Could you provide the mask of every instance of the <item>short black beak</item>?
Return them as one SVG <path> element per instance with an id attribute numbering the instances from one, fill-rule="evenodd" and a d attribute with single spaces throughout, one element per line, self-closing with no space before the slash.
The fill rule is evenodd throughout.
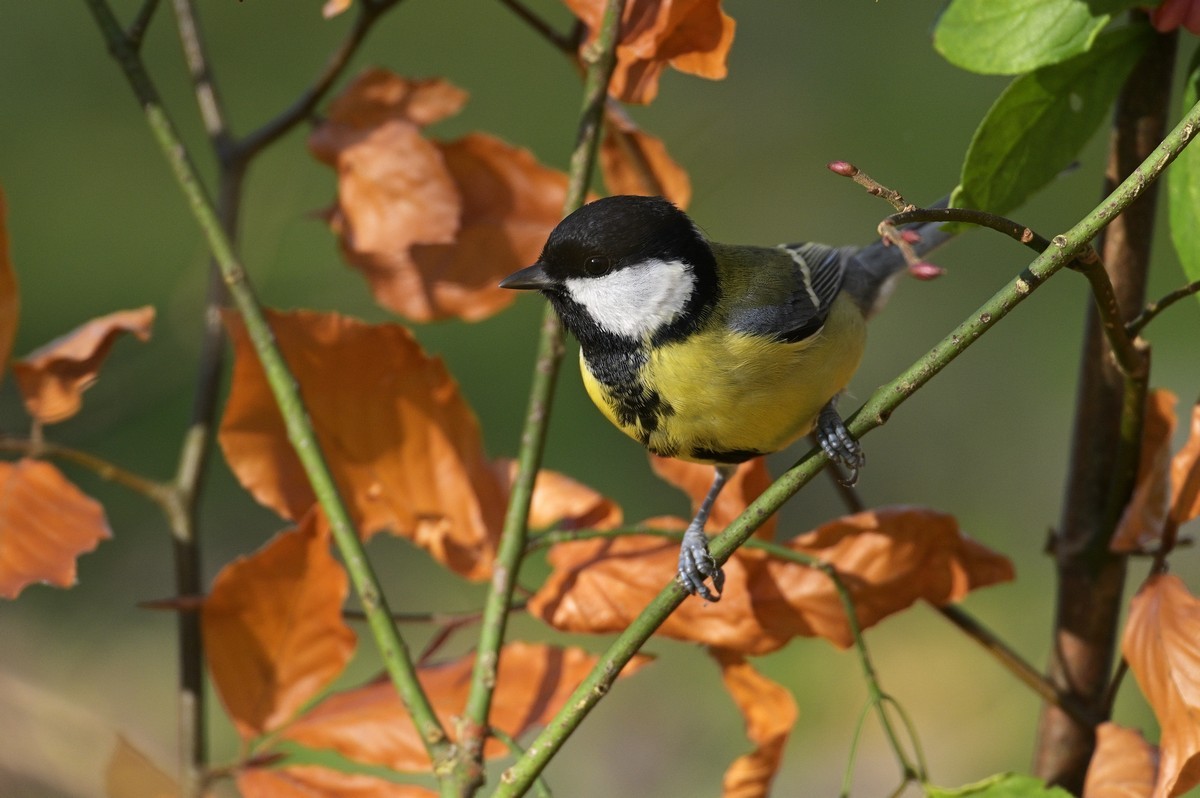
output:
<path id="1" fill-rule="evenodd" d="M 532 265 L 515 272 L 502 280 L 498 285 L 503 288 L 514 289 L 542 289 L 549 288 L 555 285 L 555 281 L 548 275 L 542 262 L 538 261 Z"/>

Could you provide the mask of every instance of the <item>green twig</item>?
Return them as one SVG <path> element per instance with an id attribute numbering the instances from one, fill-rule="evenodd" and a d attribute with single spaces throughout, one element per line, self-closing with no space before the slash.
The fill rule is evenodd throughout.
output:
<path id="1" fill-rule="evenodd" d="M 48 442 L 43 439 L 26 439 L 0 435 L 0 450 L 37 458 L 48 457 L 66 461 L 87 469 L 102 479 L 125 487 L 162 506 L 170 489 L 162 483 L 138 474 L 87 452 Z"/>
<path id="2" fill-rule="evenodd" d="M 1144 191 L 1183 149 L 1200 128 L 1200 104 L 1195 105 L 1153 153 L 1096 208 L 1070 230 L 1060 236 L 1023 271 L 900 376 L 878 389 L 849 422 L 850 432 L 857 438 L 886 422 L 891 413 L 1053 275 L 1064 267 L 1118 214 Z M 665 619 L 688 595 L 674 579 L 612 643 L 568 700 L 530 746 L 529 753 L 504 773 L 496 796 L 510 798 L 524 792 L 571 733 L 605 693 L 625 665 Z M 816 475 L 827 459 L 823 452 L 813 451 L 782 475 L 721 534 L 712 541 L 709 551 L 720 565 L 778 508 Z"/>
<path id="3" fill-rule="evenodd" d="M 482 751 L 501 649 L 512 603 L 514 587 L 526 545 L 527 521 L 535 479 L 541 461 L 556 383 L 564 348 L 564 333 L 556 313 L 548 305 L 544 310 L 536 362 L 515 476 L 493 570 L 466 707 L 456 778 L 463 793 L 482 781 Z M 587 71 L 576 145 L 570 160 L 568 185 L 564 205 L 564 216 L 583 204 L 596 159 L 608 87 L 615 64 L 615 49 L 625 0 L 608 0 L 603 23 Z"/>
<path id="4" fill-rule="evenodd" d="M 255 297 L 243 265 L 238 260 L 184 146 L 136 52 L 131 49 L 106 0 L 85 0 L 144 112 L 154 138 L 162 150 L 216 260 L 262 366 L 285 423 L 289 439 L 328 518 L 334 538 L 368 620 L 388 672 L 417 727 L 436 768 L 450 757 L 451 744 L 419 683 L 409 652 L 392 622 L 386 601 L 326 464 L 291 372 L 276 346 L 271 329 Z"/>
<path id="5" fill-rule="evenodd" d="M 514 757 L 526 755 L 525 749 L 517 743 L 515 739 L 501 728 L 493 726 L 489 728 L 489 734 L 504 743 Z M 543 777 L 539 775 L 535 780 L 533 786 L 536 798 L 552 798 L 552 794 Z"/>

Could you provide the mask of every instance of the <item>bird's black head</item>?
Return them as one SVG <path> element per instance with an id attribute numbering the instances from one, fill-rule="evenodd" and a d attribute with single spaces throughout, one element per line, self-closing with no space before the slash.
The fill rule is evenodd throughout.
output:
<path id="1" fill-rule="evenodd" d="M 561 221 L 549 237 L 537 262 L 500 282 L 502 287 L 541 290 L 551 301 L 567 325 L 586 346 L 589 335 L 596 332 L 640 341 L 650 336 L 659 341 L 683 336 L 697 325 L 717 297 L 716 263 L 707 241 L 686 214 L 662 197 L 624 196 L 606 197 L 581 207 Z"/>

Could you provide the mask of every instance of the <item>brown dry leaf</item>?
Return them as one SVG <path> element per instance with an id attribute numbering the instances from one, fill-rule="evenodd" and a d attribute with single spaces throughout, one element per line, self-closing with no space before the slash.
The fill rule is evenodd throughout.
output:
<path id="1" fill-rule="evenodd" d="M 294 765 L 281 768 L 248 768 L 239 772 L 236 779 L 238 789 L 243 798 L 437 798 L 437 792 L 417 786 L 398 784 L 368 775 L 347 773 L 316 765 Z"/>
<path id="2" fill-rule="evenodd" d="M 1146 741 L 1139 732 L 1107 721 L 1096 728 L 1097 744 L 1088 769 L 1084 786 L 1083 798 L 1150 798 L 1155 785 L 1158 769 L 1158 748 Z"/>
<path id="3" fill-rule="evenodd" d="M 1193 406 L 1189 438 L 1172 460 L 1170 470 L 1172 493 L 1170 516 L 1173 522 L 1179 526 L 1200 516 L 1200 402 Z"/>
<path id="4" fill-rule="evenodd" d="M 11 352 L 17 329 L 19 316 L 19 295 L 15 272 L 12 266 L 9 253 L 9 241 L 7 227 L 7 205 L 4 193 L 0 189 L 0 381 L 2 381 Z"/>
<path id="5" fill-rule="evenodd" d="M 745 720 L 747 736 L 756 747 L 753 751 L 737 758 L 726 771 L 723 780 L 723 798 L 765 798 L 779 767 L 788 737 L 799 713 L 790 691 L 759 673 L 739 653 L 710 648 L 710 653 L 721 667 L 723 682 Z"/>
<path id="6" fill-rule="evenodd" d="M 529 528 L 542 529 L 557 526 L 566 529 L 609 529 L 620 525 L 622 518 L 621 508 L 614 502 L 585 485 L 557 472 L 544 469 L 538 473 L 534 483 L 528 522 Z M 494 464 L 505 495 L 510 494 L 512 482 L 516 475 L 517 461 L 507 458 L 498 458 Z"/>
<path id="7" fill-rule="evenodd" d="M 370 70 L 359 77 L 330 107 L 328 118 L 311 135 L 308 143 L 315 157 L 338 170 L 338 201 L 329 218 L 347 262 L 364 273 L 379 304 L 412 320 L 425 322 L 448 318 L 481 320 L 512 304 L 516 293 L 498 288 L 499 279 L 534 260 L 561 215 L 566 189 L 566 175 L 539 165 L 530 153 L 480 133 L 446 144 L 424 139 L 420 128 L 459 111 L 467 95 L 443 80 L 410 81 L 382 70 Z"/>
<path id="8" fill-rule="evenodd" d="M 42 346 L 22 359 L 13 362 L 12 368 L 29 414 L 44 424 L 62 421 L 76 414 L 82 405 L 82 393 L 95 382 L 99 370 L 117 338 L 123 333 L 131 333 L 143 342 L 149 339 L 155 316 L 155 308 L 148 306 L 137 309 L 115 312 L 88 322 L 69 333 Z"/>
<path id="9" fill-rule="evenodd" d="M 477 421 L 440 359 L 427 356 L 409 331 L 398 325 L 370 325 L 335 314 L 268 311 L 268 317 L 279 346 L 298 383 L 323 452 L 358 529 L 365 537 L 384 528 L 410 539 L 458 573 L 474 579 L 487 578 L 507 501 L 491 463 L 484 454 Z M 231 319 L 230 332 L 236 355 L 232 388 L 218 437 L 228 462 L 243 485 L 261 502 L 287 518 L 296 519 L 314 503 L 314 496 L 286 435 L 282 419 L 242 325 Z"/>
<path id="10" fill-rule="evenodd" d="M 453 244 L 417 244 L 410 253 L 438 318 L 453 316 L 469 321 L 485 319 L 513 303 L 516 292 L 498 287 L 499 281 L 510 273 L 535 261 L 548 237 L 561 218 L 568 181 L 564 173 L 540 165 L 530 152 L 483 133 L 475 133 L 449 143 L 437 143 L 462 201 L 462 211 L 458 234 Z M 387 307 L 413 317 L 406 309 L 414 302 L 401 292 L 402 283 L 385 286 L 374 282 L 375 297 Z"/>
<path id="11" fill-rule="evenodd" d="M 604 137 L 600 151 L 600 162 L 605 184 L 611 194 L 625 194 L 663 196 L 685 210 L 691 199 L 692 188 L 688 173 L 671 158 L 662 140 L 641 130 L 624 114 L 610 111 Z"/>
<path id="12" fill-rule="evenodd" d="M 432 124 L 459 113 L 468 99 L 467 92 L 440 78 L 422 79 L 408 79 L 379 68 L 368 68 L 358 75 L 329 105 L 324 120 L 314 131 L 309 142 L 322 160 L 326 160 L 347 141 L 343 131 L 338 131 L 336 126 L 344 126 L 364 133 L 391 120 L 402 121 L 421 127 Z"/>
<path id="13" fill-rule="evenodd" d="M 181 792 L 175 779 L 160 768 L 123 736 L 118 735 L 116 745 L 105 774 L 105 793 L 108 798 L 177 798 Z"/>
<path id="14" fill-rule="evenodd" d="M 49 463 L 30 459 L 23 459 L 16 462 L 0 462 L 0 597 L 15 599 L 26 586 L 35 582 L 46 582 L 61 587 L 71 587 L 76 581 L 76 557 L 94 549 L 100 541 L 112 537 L 102 506 L 76 488 L 59 470 Z"/>
<path id="15" fill-rule="evenodd" d="M 791 541 L 788 547 L 835 565 L 854 601 L 861 628 L 868 627 L 922 599 L 938 605 L 959 600 L 971 590 L 1014 578 L 1011 562 L 961 534 L 952 516 L 917 507 L 892 507 L 839 518 Z M 742 549 L 724 565 L 726 581 L 721 603 L 711 606 L 699 600 L 686 600 L 660 627 L 659 634 L 758 656 L 775 650 L 795 636 L 821 636 L 844 648 L 853 643 L 837 591 L 826 574 L 805 566 L 771 558 L 758 551 Z M 548 555 L 553 572 L 529 603 L 530 612 L 558 629 L 572 632 L 605 633 L 623 630 L 676 574 L 678 543 L 653 536 L 624 536 L 559 544 Z M 682 528 L 685 523 L 675 518 L 646 523 L 664 528 Z"/>
<path id="16" fill-rule="evenodd" d="M 202 610 L 202 628 L 210 671 L 220 697 L 243 740 L 278 729 L 342 671 L 354 651 L 355 637 L 341 616 L 348 589 L 347 575 L 329 551 L 330 534 L 316 506 L 295 529 L 278 534 L 255 553 L 232 561 L 217 575 Z"/>
<path id="17" fill-rule="evenodd" d="M 353 0 L 326 0 L 322 8 L 322 17 L 329 19 L 342 13 L 351 7 Z"/>
<path id="18" fill-rule="evenodd" d="M 1167 798 L 1185 793 L 1200 782 L 1200 601 L 1190 594 L 1180 578 L 1169 574 L 1150 577 L 1132 601 L 1122 644 L 1122 652 L 1160 725 L 1160 766 L 1153 798 Z"/>
<path id="19" fill-rule="evenodd" d="M 711 79 L 723 79 L 727 72 L 726 61 L 735 31 L 735 22 L 721 10 L 720 0 L 630 0 L 625 7 L 616 54 L 617 64 L 609 90 L 611 95 L 625 102 L 644 104 L 652 101 L 657 94 L 659 76 L 668 64 L 680 71 Z M 581 46 L 581 51 L 594 46 L 606 3 L 602 0 L 565 0 L 566 5 L 588 26 L 589 36 Z"/>
<path id="20" fill-rule="evenodd" d="M 1178 399 L 1170 391 L 1154 390 L 1147 396 L 1139 464 L 1134 490 L 1110 543 L 1110 550 L 1119 553 L 1149 551 L 1160 538 L 1168 511 L 1169 492 L 1170 446 L 1176 423 L 1175 406 Z"/>
<path id="21" fill-rule="evenodd" d="M 418 734 L 390 681 L 378 680 L 367 685 L 332 695 L 285 730 L 284 737 L 311 748 L 330 748 L 355 761 L 386 766 L 403 772 L 426 772 L 431 765 Z M 544 724 L 555 714 L 598 659 L 582 649 L 516 642 L 503 647 L 489 722 L 516 738 L 533 726 Z M 467 698 L 475 655 L 468 655 L 448 662 L 417 668 L 420 681 L 444 726 L 453 734 L 453 718 L 462 714 Z M 651 660 L 640 654 L 627 664 L 621 676 L 629 676 Z M 504 755 L 506 748 L 494 738 L 487 743 L 484 754 L 489 757 Z"/>
<path id="22" fill-rule="evenodd" d="M 718 531 L 722 530 L 735 520 L 751 502 L 758 498 L 771 482 L 764 457 L 757 457 L 741 465 L 722 490 L 713 506 L 706 529 Z M 651 466 L 656 475 L 684 492 L 691 500 L 693 517 L 711 486 L 715 473 L 714 466 L 649 455 Z M 774 540 L 777 521 L 773 515 L 755 533 L 757 537 Z"/>

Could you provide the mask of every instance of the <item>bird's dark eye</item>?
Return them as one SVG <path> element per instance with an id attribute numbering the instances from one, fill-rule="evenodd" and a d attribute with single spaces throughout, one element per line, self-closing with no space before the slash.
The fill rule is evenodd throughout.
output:
<path id="1" fill-rule="evenodd" d="M 610 259 L 605 256 L 591 256 L 586 259 L 584 263 L 584 270 L 589 276 L 598 277 L 607 274 L 612 268 Z"/>

